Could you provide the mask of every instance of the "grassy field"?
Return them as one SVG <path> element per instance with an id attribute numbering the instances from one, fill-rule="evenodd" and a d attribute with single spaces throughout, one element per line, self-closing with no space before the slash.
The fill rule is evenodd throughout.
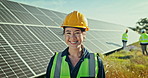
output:
<path id="1" fill-rule="evenodd" d="M 135 43 L 131 45 L 130 45 L 125 49 L 127 50 L 121 50 L 112 54 L 111 54 L 107 56 L 105 56 L 101 55 L 101 57 L 103 60 L 106 73 L 106 78 L 148 78 L 148 56 L 142 55 L 141 49 L 138 41 L 137 43 Z"/>
<path id="2" fill-rule="evenodd" d="M 148 78 L 148 56 L 146 56 L 142 55 L 141 49 L 138 41 L 137 43 L 135 43 L 127 47 L 126 50 L 122 50 L 111 54 L 107 56 L 103 55 L 100 55 L 103 61 L 105 69 L 106 77 L 107 78 Z M 45 74 L 44 76 L 38 77 L 39 78 L 45 78 Z"/>

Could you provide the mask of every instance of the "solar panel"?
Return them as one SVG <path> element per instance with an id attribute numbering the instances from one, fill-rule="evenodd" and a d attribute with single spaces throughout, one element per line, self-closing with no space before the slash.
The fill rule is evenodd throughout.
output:
<path id="1" fill-rule="evenodd" d="M 8 12 L 2 4 L 1 2 L 0 5 L 0 19 L 1 17 L 0 22 L 14 23 L 18 23 L 20 22 L 16 20 L 14 16 L 13 17 L 11 13 L 9 13 L 9 10 Z"/>
<path id="2" fill-rule="evenodd" d="M 5 0 L 0 0 L 0 77 L 5 78 L 28 77 L 36 77 L 41 75 L 45 75 L 46 68 L 51 57 L 55 52 L 62 52 L 67 46 L 65 42 L 64 43 L 63 31 L 59 26 L 61 25 L 63 20 L 67 14 L 55 11 L 45 9 L 19 3 Z M 127 27 L 126 27 L 119 25 L 101 21 L 90 19 L 88 19 L 90 29 L 91 30 L 87 32 L 86 40 L 84 42 L 84 46 L 91 52 L 98 52 L 103 54 L 120 48 L 122 47 L 121 37 Z M 129 39 L 128 44 L 130 44 L 138 40 L 139 35 L 131 30 L 129 30 Z"/>
<path id="3" fill-rule="evenodd" d="M 11 44 L 7 44 L 7 42 L 3 39 L 4 37 L 3 38 L 2 34 L 0 34 L 1 36 L 0 39 L 1 43 L 5 43 L 3 44 L 1 44 L 0 47 L 0 70 L 1 68 L 0 73 L 0 77 L 13 77 L 11 78 L 20 77 L 29 77 L 33 76 L 33 74 L 21 59 L 16 53 L 15 50 L 12 49 L 12 46 L 8 46 Z"/>
<path id="4" fill-rule="evenodd" d="M 61 24 L 63 20 L 61 20 L 65 18 L 64 17 L 65 15 L 63 13 L 63 17 L 60 17 L 52 11 L 40 8 L 37 8 L 44 13 L 48 18 L 52 19 L 52 21 L 58 25 L 55 26 L 59 25 L 57 26 L 61 25 Z"/>

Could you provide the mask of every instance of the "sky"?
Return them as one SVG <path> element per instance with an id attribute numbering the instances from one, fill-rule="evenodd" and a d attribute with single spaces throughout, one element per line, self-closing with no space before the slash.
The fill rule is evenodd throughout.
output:
<path id="1" fill-rule="evenodd" d="M 68 14 L 74 11 L 78 11 L 85 15 L 88 18 L 97 20 L 102 21 L 118 24 L 130 27 L 136 27 L 136 22 L 140 20 L 142 18 L 148 18 L 148 0 L 10 0 L 13 1 L 18 2 L 34 6 L 56 11 Z"/>

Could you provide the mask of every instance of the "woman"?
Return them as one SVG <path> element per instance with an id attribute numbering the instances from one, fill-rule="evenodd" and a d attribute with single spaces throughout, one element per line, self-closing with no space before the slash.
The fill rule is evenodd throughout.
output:
<path id="1" fill-rule="evenodd" d="M 65 39 L 65 41 L 68 46 L 63 52 L 55 53 L 55 54 L 51 59 L 47 69 L 46 76 L 46 78 L 87 78 L 105 78 L 104 69 L 102 62 L 98 55 L 99 54 L 94 53 L 90 53 L 84 48 L 83 43 L 84 40 L 86 35 L 86 31 L 90 30 L 89 29 L 87 25 L 87 21 L 83 14 L 82 14 L 77 11 L 75 11 L 67 15 L 64 21 L 62 26 L 60 27 L 63 27 L 63 32 Z"/>

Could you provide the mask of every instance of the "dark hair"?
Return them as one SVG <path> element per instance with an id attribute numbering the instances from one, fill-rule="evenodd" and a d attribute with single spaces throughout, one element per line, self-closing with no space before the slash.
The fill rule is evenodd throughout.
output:
<path id="1" fill-rule="evenodd" d="M 85 32 L 85 29 L 84 28 L 72 27 L 63 27 L 63 34 L 65 34 L 65 28 L 76 28 L 81 30 L 81 32 Z"/>

